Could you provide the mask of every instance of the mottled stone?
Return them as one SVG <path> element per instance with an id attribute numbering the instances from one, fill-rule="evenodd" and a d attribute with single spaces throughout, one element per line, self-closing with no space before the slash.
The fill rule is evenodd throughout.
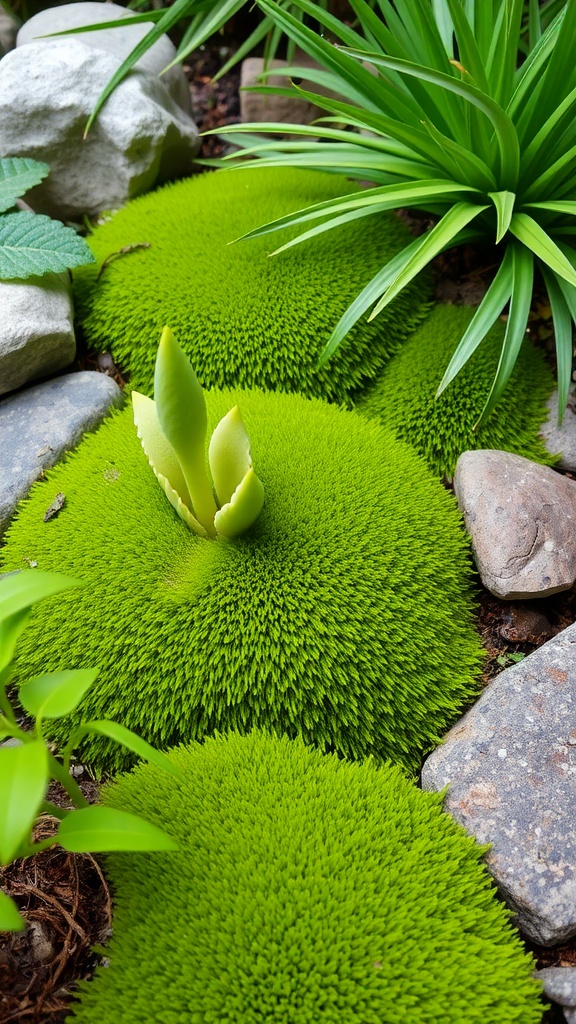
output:
<path id="1" fill-rule="evenodd" d="M 39 37 L 53 36 L 74 28 L 129 18 L 134 13 L 114 3 L 80 1 L 56 7 L 49 7 L 37 13 L 22 26 L 17 36 L 16 45 L 21 46 L 37 41 L 48 41 Z M 89 46 L 107 52 L 122 62 L 153 26 L 152 21 L 140 24 L 129 25 L 83 33 L 66 39 L 76 39 Z M 176 58 L 177 50 L 168 37 L 164 35 L 136 61 L 135 67 L 157 77 Z M 179 63 L 164 74 L 162 80 L 171 96 L 187 113 L 191 112 L 190 90 L 182 67 Z"/>
<path id="2" fill-rule="evenodd" d="M 576 411 L 575 407 L 576 397 L 572 391 L 569 398 L 569 402 L 563 414 L 562 425 L 558 427 L 558 392 L 554 391 L 547 402 L 548 418 L 541 428 L 540 433 L 547 449 L 552 455 L 559 455 L 558 468 L 567 471 L 576 471 Z"/>
<path id="3" fill-rule="evenodd" d="M 572 1008 L 564 1007 L 563 1010 L 566 1024 L 576 1024 L 576 1009 Z"/>
<path id="4" fill-rule="evenodd" d="M 492 450 L 478 450 L 463 453 L 457 463 L 454 478 L 454 489 L 471 539 L 475 561 L 483 583 L 494 595 L 505 599 L 526 599 L 551 595 L 570 588 L 576 580 L 576 483 L 551 469 L 514 454 Z"/>
<path id="5" fill-rule="evenodd" d="M 487 687 L 476 704 L 448 733 L 443 744 L 430 755 L 422 770 L 422 788 L 438 791 L 449 785 L 445 807 L 479 842 L 492 844 L 485 860 L 501 893 L 517 915 L 518 924 L 534 941 L 546 945 L 559 943 L 576 934 L 576 831 L 574 827 L 576 800 L 576 624 L 569 627 L 524 660 L 499 674 Z"/>
<path id="6" fill-rule="evenodd" d="M 96 216 L 102 211 L 114 208 L 158 184 L 190 173 L 199 143 L 197 130 L 192 120 L 171 97 L 161 80 L 144 72 L 133 70 L 109 96 L 85 140 L 83 131 L 98 98 L 120 64 L 116 57 L 71 38 L 20 45 L 0 60 L 0 156 L 27 156 L 43 161 L 50 166 L 50 175 L 26 194 L 26 201 L 34 210 L 62 220 L 82 221 L 83 215 Z"/>
<path id="7" fill-rule="evenodd" d="M 0 282 L 0 308 L 2 312 L 0 320 L 0 395 L 14 390 L 32 381 L 60 371 L 72 363 L 76 351 L 70 281 L 68 274 L 49 274 L 41 277 L 34 277 L 21 281 Z"/>
<path id="8" fill-rule="evenodd" d="M 120 406 L 124 398 L 116 383 L 107 375 L 85 371 L 60 377 L 0 400 L 0 435 L 2 442 L 0 449 L 0 535 L 5 530 L 17 504 L 27 493 L 33 482 L 41 476 L 44 470 L 54 465 L 66 452 L 77 444 L 84 433 L 96 429 L 111 408 Z"/>
<path id="9" fill-rule="evenodd" d="M 576 1007 L 576 967 L 549 967 L 534 972 L 534 976 L 543 984 L 545 996 L 564 1007 Z"/>

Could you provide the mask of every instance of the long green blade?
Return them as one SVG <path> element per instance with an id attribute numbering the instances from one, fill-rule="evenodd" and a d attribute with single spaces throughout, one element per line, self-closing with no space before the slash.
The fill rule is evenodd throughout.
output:
<path id="1" fill-rule="evenodd" d="M 516 200 L 516 196 L 513 192 L 504 191 L 488 193 L 489 197 L 494 203 L 497 215 L 497 226 L 496 243 L 499 243 L 508 231 L 513 213 Z"/>
<path id="2" fill-rule="evenodd" d="M 525 247 L 530 250 L 557 275 L 565 279 L 570 284 L 576 287 L 576 271 L 562 251 L 542 227 L 532 218 L 528 215 L 523 213 L 515 213 L 512 218 L 510 224 L 510 230 Z"/>
<path id="3" fill-rule="evenodd" d="M 572 336 L 572 318 L 561 288 L 554 274 L 543 266 L 542 271 L 551 306 L 554 329 L 556 352 L 558 387 L 558 426 L 562 425 L 563 413 L 568 401 L 572 370 L 573 349 Z"/>

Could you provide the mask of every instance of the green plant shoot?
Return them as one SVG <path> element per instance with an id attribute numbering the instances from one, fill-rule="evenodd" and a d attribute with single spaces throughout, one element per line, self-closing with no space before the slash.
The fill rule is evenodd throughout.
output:
<path id="1" fill-rule="evenodd" d="M 0 867 L 17 858 L 31 856 L 56 844 L 71 852 L 97 852 L 105 850 L 174 850 L 177 846 L 168 835 L 155 826 L 133 814 L 89 805 L 69 770 L 72 753 L 84 735 L 92 733 L 104 735 L 120 743 L 138 755 L 175 774 L 179 771 L 167 757 L 124 726 L 108 720 L 85 721 L 72 730 L 60 761 L 43 735 L 43 720 L 64 717 L 76 708 L 97 677 L 98 669 L 66 670 L 38 676 L 22 684 L 19 691 L 19 699 L 23 709 L 36 723 L 31 731 L 20 726 L 7 693 L 15 645 L 27 622 L 34 603 L 80 584 L 68 576 L 38 571 L 24 571 L 11 574 L 0 582 L 0 740 L 12 739 L 13 744 L 0 746 Z M 22 930 L 25 926 L 14 902 L 0 891 L 0 931 Z M 44 812 L 60 820 L 58 831 L 51 837 L 35 843 L 31 837 L 37 815 Z M 60 782 L 77 810 L 69 811 L 49 802 L 45 796 L 51 779 Z"/>
<path id="2" fill-rule="evenodd" d="M 134 422 L 146 456 L 169 501 L 186 524 L 202 538 L 224 537 L 233 538 L 244 532 L 254 523 L 262 508 L 264 500 L 264 487 L 253 470 L 249 439 L 237 406 L 220 420 L 210 439 L 208 460 L 214 488 L 207 472 L 205 455 L 207 426 L 207 417 L 204 395 L 193 369 L 170 329 L 164 327 L 156 360 L 154 380 L 154 400 L 136 392 L 132 394 Z"/>

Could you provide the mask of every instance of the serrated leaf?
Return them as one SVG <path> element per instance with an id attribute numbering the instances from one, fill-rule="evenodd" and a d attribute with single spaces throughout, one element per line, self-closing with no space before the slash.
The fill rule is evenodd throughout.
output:
<path id="1" fill-rule="evenodd" d="M 208 453 L 210 469 L 217 497 L 221 506 L 230 501 L 237 488 L 241 483 L 252 464 L 249 438 L 238 407 L 234 406 L 218 423 L 210 440 Z"/>
<path id="2" fill-rule="evenodd" d="M 0 932 L 17 931 L 23 931 L 26 927 L 26 922 L 20 915 L 17 907 L 14 901 L 9 897 L 4 892 L 0 891 Z"/>
<path id="3" fill-rule="evenodd" d="M 32 159 L 15 157 L 16 158 L 0 158 L 0 213 L 10 209 L 19 198 L 45 178 L 49 173 L 50 169 L 48 165 Z"/>
<path id="4" fill-rule="evenodd" d="M 99 669 L 81 669 L 79 670 L 66 670 L 38 676 L 21 685 L 19 691 L 19 700 L 26 711 L 37 718 L 57 718 L 69 714 L 80 702 L 97 677 Z"/>
<path id="5" fill-rule="evenodd" d="M 92 253 L 85 240 L 72 229 L 45 215 L 21 211 L 0 217 L 0 280 L 23 279 L 34 275 L 39 276 L 48 273 L 57 273 L 95 261 Z"/>
<path id="6" fill-rule="evenodd" d="M 120 810 L 98 806 L 92 806 L 71 812 L 61 822 L 57 835 L 58 842 L 66 851 L 77 853 L 110 851 L 114 850 L 137 851 L 172 851 L 177 849 L 177 845 L 172 838 L 155 826 L 135 815 Z"/>
<path id="7" fill-rule="evenodd" d="M 48 750 L 42 742 L 34 741 L 20 746 L 0 748 L 0 864 L 7 865 L 18 853 L 19 848 L 30 833 L 46 791 L 48 783 Z"/>
<path id="8" fill-rule="evenodd" d="M 264 487 L 252 468 L 250 468 L 234 492 L 229 502 L 222 507 L 216 514 L 214 522 L 218 533 L 225 537 L 232 539 L 246 531 L 255 521 L 262 509 L 264 501 Z"/>

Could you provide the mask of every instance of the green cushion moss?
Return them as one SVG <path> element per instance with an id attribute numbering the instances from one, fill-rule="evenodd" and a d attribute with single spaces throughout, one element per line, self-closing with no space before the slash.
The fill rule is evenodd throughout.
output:
<path id="1" fill-rule="evenodd" d="M 86 586 L 37 609 L 20 643 L 20 663 L 26 676 L 60 667 L 101 666 L 101 674 L 76 715 L 117 718 L 162 748 L 218 730 L 267 726 L 352 757 L 375 753 L 417 769 L 421 754 L 475 694 L 481 647 L 472 622 L 468 546 L 454 501 L 413 452 L 377 424 L 332 405 L 294 395 L 257 391 L 207 394 L 210 427 L 237 402 L 250 437 L 255 470 L 267 489 L 264 509 L 251 531 L 235 541 L 205 541 L 192 534 L 172 509 L 148 465 L 135 432 L 130 409 L 112 417 L 33 490 L 8 533 L 3 556 L 7 569 L 35 562 L 40 569 L 61 570 L 86 581 Z M 83 757 L 100 768 L 126 765 L 127 753 L 95 736 L 83 746 Z M 65 493 L 66 506 L 46 524 L 42 515 L 58 492 Z M 68 726 L 59 721 L 50 725 L 51 735 L 61 738 Z"/>
<path id="2" fill-rule="evenodd" d="M 137 390 L 151 395 L 154 363 L 161 329 L 169 323 L 192 362 L 202 384 L 207 387 L 252 386 L 289 391 L 345 402 L 348 394 L 374 378 L 424 314 L 427 290 L 421 280 L 409 288 L 373 323 L 359 322 L 328 366 L 318 370 L 318 357 L 343 311 L 374 274 L 410 240 L 405 227 L 391 214 L 361 220 L 269 259 L 269 253 L 295 234 L 283 232 L 229 245 L 243 233 L 296 209 L 358 190 L 358 186 L 337 176 L 288 168 L 202 174 L 132 201 L 88 239 L 97 263 L 74 274 L 76 310 L 90 347 L 110 350 Z M 148 242 L 151 248 L 134 251 L 111 262 L 98 279 L 102 261 L 124 246 Z"/>
<path id="3" fill-rule="evenodd" d="M 554 387 L 554 378 L 541 351 L 525 340 L 509 383 L 497 408 L 480 430 L 473 430 L 489 393 L 496 370 L 504 335 L 504 324 L 497 323 L 466 365 L 439 398 L 435 398 L 436 391 L 452 355 L 475 311 L 467 307 L 438 305 L 384 370 L 379 381 L 359 399 L 358 409 L 366 415 L 375 417 L 412 445 L 426 460 L 434 472 L 451 477 L 458 457 L 463 451 L 473 449 L 494 449 L 510 451 L 536 461 L 551 464 L 554 460 L 537 434 L 547 416 L 546 401 Z"/>
<path id="4" fill-rule="evenodd" d="M 305 749 L 299 742 L 253 736 L 220 738 L 172 752 L 184 775 L 179 779 L 146 765 L 108 789 L 105 802 L 153 820 L 174 835 L 181 849 L 172 855 L 117 855 L 106 858 L 115 896 L 114 932 L 107 953 L 111 965 L 97 970 L 95 979 L 81 985 L 81 1003 L 71 1020 L 78 1024 L 118 1021 L 125 1024 L 321 1024 L 537 1024 L 542 1015 L 538 983 L 529 977 L 532 967 L 479 860 L 483 851 L 441 809 L 442 795 L 421 792 L 394 768 L 352 764 Z"/>

